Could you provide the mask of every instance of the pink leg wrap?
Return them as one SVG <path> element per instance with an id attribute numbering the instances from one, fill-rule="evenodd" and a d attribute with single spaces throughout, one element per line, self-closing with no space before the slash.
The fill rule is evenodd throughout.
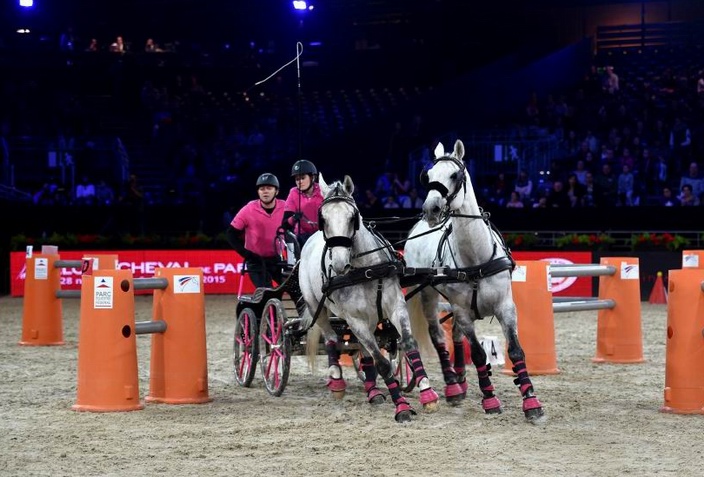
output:
<path id="1" fill-rule="evenodd" d="M 365 390 L 367 393 L 367 398 L 368 402 L 372 402 L 375 397 L 380 396 L 385 400 L 386 398 L 384 394 L 378 389 L 374 383 L 369 382 L 365 382 L 364 385 Z"/>
<path id="2" fill-rule="evenodd" d="M 457 384 L 460 388 L 461 390 L 461 394 L 466 395 L 467 390 L 468 388 L 468 384 L 466 379 L 463 379 L 462 381 Z"/>
<path id="3" fill-rule="evenodd" d="M 329 378 L 327 384 L 328 389 L 333 392 L 338 392 L 345 391 L 346 387 L 346 383 L 344 378 Z"/>
<path id="4" fill-rule="evenodd" d="M 409 404 L 403 398 L 398 401 L 396 405 L 395 416 L 397 416 L 401 413 L 405 411 L 409 411 L 413 415 L 417 414 L 415 412 Z"/>
<path id="5" fill-rule="evenodd" d="M 542 408 L 542 405 L 539 400 L 535 397 L 530 397 L 523 400 L 523 410 L 524 412 L 536 409 Z"/>
<path id="6" fill-rule="evenodd" d="M 488 398 L 484 398 L 482 401 L 482 407 L 484 411 L 488 411 L 496 409 L 501 407 L 501 403 L 499 399 L 495 396 Z"/>
<path id="7" fill-rule="evenodd" d="M 446 398 L 449 398 L 461 395 L 464 393 L 460 384 L 451 384 L 445 386 L 445 394 Z M 466 381 L 465 384 L 466 386 Z"/>
<path id="8" fill-rule="evenodd" d="M 432 387 L 420 391 L 420 403 L 424 406 L 429 403 L 436 402 L 439 400 L 439 397 Z"/>

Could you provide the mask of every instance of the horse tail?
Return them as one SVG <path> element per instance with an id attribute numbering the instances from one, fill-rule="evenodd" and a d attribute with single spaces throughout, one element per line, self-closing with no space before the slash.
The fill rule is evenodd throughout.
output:
<path id="1" fill-rule="evenodd" d="M 407 308 L 410 320 L 412 333 L 418 345 L 421 356 L 429 357 L 434 356 L 436 352 L 431 340 L 428 322 L 423 312 L 423 308 L 420 293 L 416 293 L 411 299 L 407 301 Z"/>
<path id="2" fill-rule="evenodd" d="M 319 351 L 319 345 L 322 332 L 321 328 L 315 324 L 308 330 L 306 338 L 306 355 L 309 367 L 313 372 L 316 370 L 317 362 L 317 358 Z"/>

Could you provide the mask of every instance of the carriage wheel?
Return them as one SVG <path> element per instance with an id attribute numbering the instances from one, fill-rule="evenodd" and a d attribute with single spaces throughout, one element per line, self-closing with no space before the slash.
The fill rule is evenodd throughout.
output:
<path id="1" fill-rule="evenodd" d="M 289 376 L 291 353 L 291 344 L 284 330 L 286 315 L 282 302 L 278 299 L 272 298 L 265 305 L 260 324 L 259 343 L 261 370 L 267 391 L 274 396 L 280 396 L 284 390 Z"/>
<path id="2" fill-rule="evenodd" d="M 394 376 L 399 383 L 402 392 L 409 393 L 415 388 L 416 380 L 415 372 L 411 364 L 406 355 L 402 350 L 399 350 L 390 356 L 393 372 L 394 370 Z"/>
<path id="3" fill-rule="evenodd" d="M 251 308 L 244 308 L 239 314 L 235 323 L 234 338 L 233 361 L 235 378 L 238 384 L 245 387 L 249 387 L 253 379 L 256 369 L 258 354 L 257 331 L 258 327 L 257 318 L 254 312 Z"/>

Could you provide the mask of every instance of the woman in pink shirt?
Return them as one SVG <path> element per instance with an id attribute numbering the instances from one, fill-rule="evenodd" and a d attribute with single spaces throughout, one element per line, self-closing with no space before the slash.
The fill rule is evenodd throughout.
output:
<path id="1" fill-rule="evenodd" d="M 293 232 L 297 237 L 301 247 L 309 237 L 318 231 L 318 212 L 323 200 L 322 192 L 316 181 L 318 172 L 314 164 L 307 160 L 299 160 L 293 165 L 291 175 L 295 179 L 296 186 L 291 189 L 285 203 L 282 227 Z"/>
<path id="2" fill-rule="evenodd" d="M 258 178 L 256 183 L 258 198 L 247 203 L 235 216 L 226 232 L 227 239 L 231 246 L 244 258 L 247 270 L 253 283 L 256 287 L 271 287 L 274 279 L 279 285 L 282 281 L 282 268 L 275 244 L 275 240 L 284 215 L 284 201 L 276 198 L 279 190 L 279 182 L 276 176 L 270 173 L 264 173 Z"/>

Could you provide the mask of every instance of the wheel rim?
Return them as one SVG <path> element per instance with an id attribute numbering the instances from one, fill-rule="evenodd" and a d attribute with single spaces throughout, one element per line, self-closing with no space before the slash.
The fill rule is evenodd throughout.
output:
<path id="1" fill-rule="evenodd" d="M 257 357 L 256 344 L 256 318 L 252 309 L 246 308 L 239 314 L 235 329 L 233 359 L 235 378 L 240 385 L 247 386 L 251 383 L 255 370 Z"/>
<path id="2" fill-rule="evenodd" d="M 261 354 L 261 369 L 267 390 L 272 394 L 277 396 L 282 393 L 288 378 L 289 362 L 290 356 L 287 347 L 287 338 L 284 332 L 284 313 L 280 300 L 270 300 L 265 307 L 262 317 L 261 330 L 259 337 Z"/>

